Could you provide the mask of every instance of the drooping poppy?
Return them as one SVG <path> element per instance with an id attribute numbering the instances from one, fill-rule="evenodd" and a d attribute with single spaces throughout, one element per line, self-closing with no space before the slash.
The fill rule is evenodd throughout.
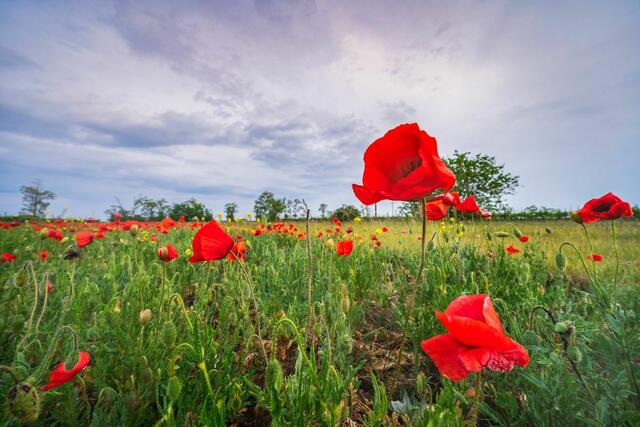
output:
<path id="1" fill-rule="evenodd" d="M 86 368 L 90 362 L 90 358 L 88 352 L 79 352 L 78 357 L 79 355 L 78 361 L 72 369 L 67 370 L 64 362 L 60 362 L 53 371 L 50 372 L 49 381 L 46 385 L 42 387 L 43 391 L 47 391 L 54 388 L 71 381 L 76 374 Z"/>
<path id="2" fill-rule="evenodd" d="M 158 257 L 164 262 L 167 263 L 179 257 L 179 253 L 178 252 L 172 244 L 166 244 L 168 245 L 158 248 L 157 253 Z"/>
<path id="3" fill-rule="evenodd" d="M 479 294 L 462 296 L 452 301 L 443 313 L 436 310 L 436 315 L 448 332 L 421 342 L 422 350 L 432 359 L 441 374 L 454 381 L 459 381 L 463 379 L 471 372 L 478 372 L 485 368 L 500 372 L 510 372 L 514 366 L 526 367 L 529 362 L 528 350 L 505 334 L 501 322 L 488 295 Z"/>
<path id="4" fill-rule="evenodd" d="M 364 155 L 365 166 L 363 176 L 363 185 L 353 184 L 352 188 L 356 196 L 363 204 L 368 205 L 384 200 L 417 201 L 427 196 L 437 189 L 447 191 L 455 184 L 455 177 L 440 158 L 438 154 L 436 139 L 430 136 L 415 123 L 401 125 L 389 131 L 382 137 L 373 142 L 367 149 Z"/>
<path id="5" fill-rule="evenodd" d="M 192 245 L 193 249 L 193 254 L 188 261 L 192 263 L 198 262 L 218 260 L 224 258 L 230 251 L 234 244 L 233 239 L 219 226 L 214 219 L 200 229 L 196 234 L 193 239 Z"/>
<path id="6" fill-rule="evenodd" d="M 600 197 L 592 199 L 586 202 L 581 209 L 577 211 L 577 215 L 581 221 L 585 224 L 593 223 L 602 220 L 614 220 L 623 217 L 631 217 L 633 212 L 629 203 L 624 201 L 617 196 L 610 192 Z"/>
<path id="7" fill-rule="evenodd" d="M 354 247 L 353 241 L 349 240 L 342 240 L 344 241 L 339 241 L 336 246 L 336 251 L 337 255 L 342 256 L 346 256 L 350 255 L 353 250 L 353 245 Z"/>
<path id="8" fill-rule="evenodd" d="M 93 233 L 85 231 L 81 231 L 77 233 L 76 233 L 75 237 L 76 243 L 78 247 L 83 248 L 87 246 L 93 241 L 94 237 Z"/>

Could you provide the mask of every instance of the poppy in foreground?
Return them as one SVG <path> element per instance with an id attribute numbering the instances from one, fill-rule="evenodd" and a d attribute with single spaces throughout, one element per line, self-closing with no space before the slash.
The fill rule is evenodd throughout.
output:
<path id="1" fill-rule="evenodd" d="M 583 207 L 577 212 L 577 215 L 583 224 L 588 224 L 603 220 L 614 220 L 623 217 L 631 217 L 633 214 L 630 204 L 624 201 L 617 196 L 610 192 L 600 197 L 592 199 L 585 203 Z"/>
<path id="2" fill-rule="evenodd" d="M 173 245 L 169 244 L 167 244 L 167 245 L 158 249 L 157 252 L 158 257 L 164 262 L 166 263 L 171 261 L 179 257 L 179 253 L 178 252 Z"/>
<path id="3" fill-rule="evenodd" d="M 89 353 L 85 352 L 79 352 L 78 356 L 78 361 L 74 367 L 69 370 L 66 369 L 65 362 L 60 362 L 53 371 L 50 372 L 49 381 L 46 385 L 42 387 L 43 391 L 47 391 L 54 388 L 71 381 L 76 374 L 86 368 L 90 361 Z"/>
<path id="4" fill-rule="evenodd" d="M 437 311 L 436 315 L 448 332 L 431 338 L 421 343 L 422 349 L 433 361 L 441 374 L 454 381 L 459 381 L 463 379 L 471 372 L 479 372 L 485 368 L 500 372 L 510 372 L 515 366 L 526 367 L 529 362 L 529 356 L 527 351 L 522 345 L 505 335 L 501 322 L 487 294 L 461 296 L 450 303 L 444 313 Z"/>
<path id="5" fill-rule="evenodd" d="M 383 200 L 414 201 L 420 200 L 438 189 L 447 191 L 455 184 L 455 176 L 447 167 L 438 154 L 436 139 L 430 136 L 415 123 L 401 125 L 389 131 L 382 137 L 373 142 L 367 149 L 364 155 L 364 162 L 363 185 L 353 184 L 352 188 L 357 198 L 365 205 L 370 205 Z"/>
<path id="6" fill-rule="evenodd" d="M 192 245 L 193 249 L 193 254 L 189 260 L 191 263 L 218 260 L 224 258 L 230 251 L 234 244 L 233 239 L 219 226 L 214 219 L 200 229 L 196 234 L 193 239 Z"/>
<path id="7" fill-rule="evenodd" d="M 94 237 L 93 233 L 84 231 L 83 231 L 76 233 L 75 237 L 76 243 L 79 248 L 83 248 L 89 245 L 93 241 Z"/>
<path id="8" fill-rule="evenodd" d="M 337 255 L 342 256 L 346 256 L 350 255 L 353 250 L 353 245 L 354 247 L 353 241 L 349 240 L 345 240 L 337 243 L 336 247 L 336 251 Z"/>

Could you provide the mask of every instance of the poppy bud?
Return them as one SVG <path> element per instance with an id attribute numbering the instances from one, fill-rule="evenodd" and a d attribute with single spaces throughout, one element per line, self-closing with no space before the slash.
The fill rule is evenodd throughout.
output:
<path id="1" fill-rule="evenodd" d="M 550 235 L 553 234 L 553 230 L 549 227 L 545 227 L 545 232 Z"/>
<path id="2" fill-rule="evenodd" d="M 540 344 L 541 340 L 539 336 L 533 331 L 531 330 L 527 330 L 524 334 L 523 340 L 526 345 L 531 346 L 536 346 Z"/>
<path id="3" fill-rule="evenodd" d="M 17 383 L 9 390 L 7 401 L 9 412 L 23 424 L 27 424 L 35 422 L 38 419 L 40 411 L 40 398 L 36 388 L 27 383 Z"/>
<path id="4" fill-rule="evenodd" d="M 557 322 L 554 326 L 554 331 L 559 334 L 571 337 L 575 332 L 575 328 L 572 322 L 570 321 L 559 321 L 561 322 Z"/>
<path id="5" fill-rule="evenodd" d="M 143 309 L 139 314 L 139 320 L 142 325 L 144 325 L 150 321 L 152 317 L 152 313 L 150 309 Z"/>
<path id="6" fill-rule="evenodd" d="M 581 362 L 582 358 L 582 354 L 579 348 L 575 346 L 572 346 L 568 349 L 567 354 L 569 358 L 569 359 L 577 363 Z"/>
<path id="7" fill-rule="evenodd" d="M 181 393 L 182 385 L 180 381 L 177 377 L 173 376 L 169 378 L 167 386 L 167 390 L 169 397 L 172 401 L 176 401 Z"/>
<path id="8" fill-rule="evenodd" d="M 334 243 L 333 239 L 329 239 L 325 241 L 325 243 L 326 247 L 330 249 L 330 250 L 334 248 L 335 246 L 335 241 Z"/>
<path id="9" fill-rule="evenodd" d="M 234 384 L 231 398 L 229 402 L 230 409 L 234 412 L 238 412 L 242 409 L 243 405 L 242 391 L 240 386 L 238 384 Z"/>
<path id="10" fill-rule="evenodd" d="M 494 233 L 495 236 L 500 238 L 504 238 L 512 236 L 508 233 L 503 231 L 498 231 Z"/>
<path id="11" fill-rule="evenodd" d="M 426 248 L 428 251 L 432 251 L 434 248 L 435 244 L 433 240 L 430 240 L 427 244 Z"/>
<path id="12" fill-rule="evenodd" d="M 492 232 L 487 231 L 486 234 L 486 238 L 488 241 L 492 241 L 493 237 L 491 233 Z"/>
<path id="13" fill-rule="evenodd" d="M 570 214 L 571 219 L 575 222 L 579 224 L 583 224 L 583 220 L 579 213 L 575 211 L 572 211 Z"/>
<path id="14" fill-rule="evenodd" d="M 566 258 L 561 252 L 558 252 L 555 258 L 555 262 L 557 267 L 563 272 L 566 268 L 567 263 Z"/>
<path id="15" fill-rule="evenodd" d="M 345 295 L 342 299 L 341 304 L 343 312 L 347 313 L 349 311 L 350 307 L 350 301 L 349 297 Z"/>
<path id="16" fill-rule="evenodd" d="M 518 228 L 514 226 L 513 228 L 515 237 L 519 239 L 520 238 L 523 236 L 521 232 Z"/>
<path id="17" fill-rule="evenodd" d="M 136 224 L 132 224 L 129 230 L 131 235 L 135 237 L 138 234 L 139 230 L 139 226 Z"/>
<path id="18" fill-rule="evenodd" d="M 167 348 L 172 348 L 175 343 L 177 336 L 177 330 L 175 325 L 170 320 L 164 323 L 162 334 L 163 339 L 163 343 Z"/>
<path id="19" fill-rule="evenodd" d="M 273 386 L 276 391 L 281 391 L 284 385 L 284 378 L 282 368 L 280 364 L 277 359 L 273 359 L 269 362 L 268 369 L 268 376 Z"/>
<path id="20" fill-rule="evenodd" d="M 158 248 L 157 252 L 157 256 L 162 260 L 163 260 L 167 259 L 169 255 L 169 251 L 167 247 L 165 246 L 166 247 L 162 247 Z"/>
<path id="21" fill-rule="evenodd" d="M 416 390 L 418 395 L 420 396 L 424 394 L 425 384 L 425 376 L 423 372 L 419 372 L 417 376 L 416 377 Z"/>

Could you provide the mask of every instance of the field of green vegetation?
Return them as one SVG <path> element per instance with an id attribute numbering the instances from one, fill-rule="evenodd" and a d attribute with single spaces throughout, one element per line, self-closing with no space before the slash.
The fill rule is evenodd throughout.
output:
<path id="1" fill-rule="evenodd" d="M 509 426 L 640 425 L 640 223 L 634 220 L 616 221 L 616 247 L 611 238 L 611 220 L 588 225 L 589 242 L 582 226 L 571 221 L 524 222 L 476 221 L 440 221 L 427 224 L 424 272 L 416 284 L 421 254 L 421 221 L 381 220 L 343 223 L 338 233 L 330 222 L 310 222 L 307 241 L 304 221 L 283 227 L 295 231 L 283 233 L 250 222 L 226 223 L 228 233 L 246 242 L 245 262 L 223 260 L 192 264 L 188 261 L 195 229 L 186 224 L 162 234 L 151 228 L 134 233 L 114 228 L 79 251 L 71 242 L 47 238 L 28 225 L 0 230 L 0 250 L 15 254 L 16 260 L 0 263 L 0 385 L 1 425 L 14 426 L 22 422 L 37 426 L 76 425 L 106 426 L 285 425 L 298 426 L 413 425 L 424 426 L 491 425 Z M 531 363 L 507 373 L 485 370 L 456 383 L 444 377 L 421 348 L 421 341 L 446 332 L 435 315 L 460 295 L 489 294 L 507 335 L 527 348 Z M 41 389 L 58 361 L 74 367 L 80 350 L 90 354 L 90 365 L 67 383 L 44 393 Z M 158 258 L 157 249 L 170 242 L 181 256 L 165 264 Z M 348 237 L 356 243 L 349 256 L 338 256 L 334 245 Z M 70 234 L 77 225 L 64 224 L 65 236 Z M 601 254 L 603 261 L 593 262 L 590 254 Z"/>

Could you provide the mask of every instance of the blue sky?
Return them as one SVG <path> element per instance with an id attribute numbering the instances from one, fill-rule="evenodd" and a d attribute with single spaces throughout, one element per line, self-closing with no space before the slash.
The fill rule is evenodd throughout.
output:
<path id="1" fill-rule="evenodd" d="M 69 215 L 98 216 L 117 198 L 128 205 L 138 193 L 178 202 L 194 196 L 218 212 L 229 200 L 239 203 L 243 212 L 252 208 L 255 197 L 266 189 L 280 196 L 306 198 L 314 208 L 324 201 L 331 209 L 345 203 L 358 205 L 350 186 L 362 178 L 362 154 L 369 143 L 400 123 L 417 122 L 438 140 L 442 156 L 457 150 L 491 154 L 521 178 L 521 186 L 509 202 L 516 208 L 532 205 L 574 209 L 590 198 L 612 191 L 633 204 L 640 204 L 640 1 L 582 1 L 544 2 L 462 1 L 255 1 L 107 2 L 3 1 L 0 5 L 0 212 L 18 212 L 21 202 L 19 187 L 38 178 L 59 197 L 50 205 L 54 215 L 66 209 Z"/>

